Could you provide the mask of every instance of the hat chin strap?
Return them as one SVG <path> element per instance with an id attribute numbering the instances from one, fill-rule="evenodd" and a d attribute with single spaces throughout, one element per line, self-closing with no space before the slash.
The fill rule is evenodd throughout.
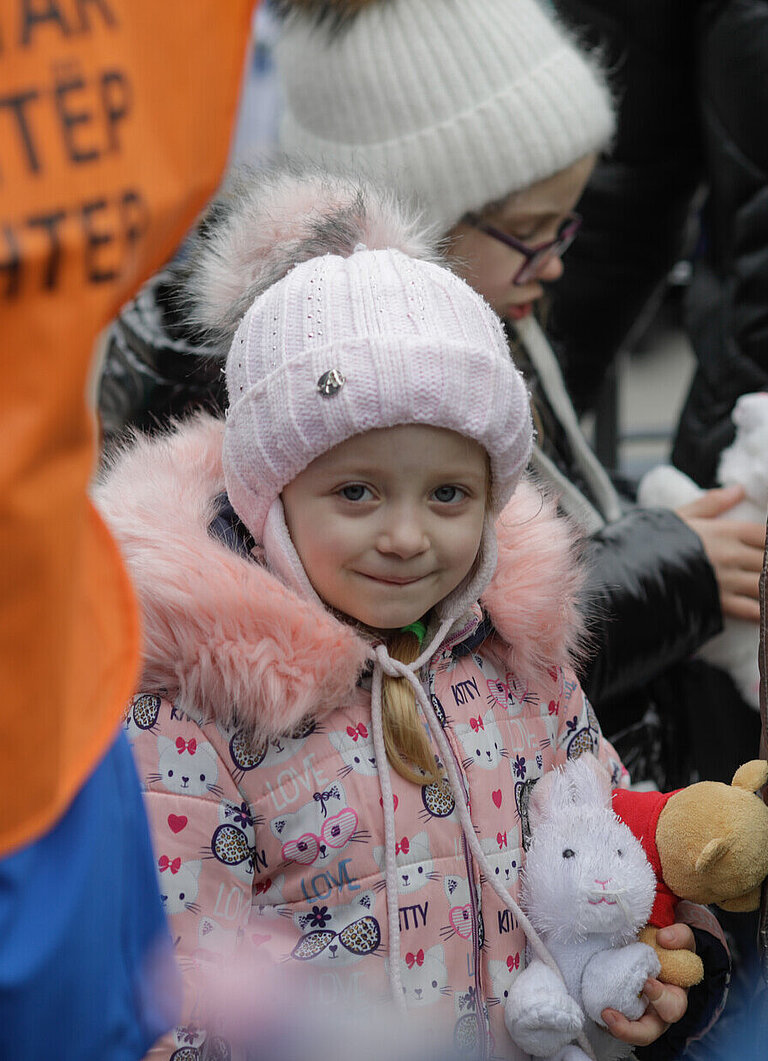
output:
<path id="1" fill-rule="evenodd" d="M 287 586 L 296 592 L 303 598 L 318 604 L 322 608 L 327 607 L 312 586 L 290 536 L 281 499 L 278 495 L 271 505 L 268 511 L 263 530 L 263 545 L 265 557 L 270 570 Z"/>
<path id="2" fill-rule="evenodd" d="M 486 512 L 477 558 L 469 573 L 449 595 L 436 604 L 434 610 L 440 621 L 450 618 L 459 620 L 476 604 L 491 581 L 496 570 L 498 555 L 497 539 L 495 525 L 497 516 Z"/>

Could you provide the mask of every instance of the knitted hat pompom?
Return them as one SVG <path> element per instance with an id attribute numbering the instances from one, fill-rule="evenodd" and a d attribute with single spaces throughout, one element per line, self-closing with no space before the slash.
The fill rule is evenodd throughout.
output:
<path id="1" fill-rule="evenodd" d="M 283 159 L 269 168 L 257 170 L 244 165 L 232 172 L 220 196 L 214 201 L 191 246 L 186 287 L 189 314 L 194 323 L 226 350 L 243 315 L 256 299 L 299 263 L 330 252 L 346 258 L 360 243 L 371 249 L 396 248 L 411 257 L 437 262 L 436 234 L 415 211 L 404 206 L 392 190 L 347 173 L 332 175 L 312 163 Z"/>

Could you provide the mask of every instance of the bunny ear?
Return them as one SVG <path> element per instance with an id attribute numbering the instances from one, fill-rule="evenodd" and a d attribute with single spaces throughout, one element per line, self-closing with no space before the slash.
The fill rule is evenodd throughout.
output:
<path id="1" fill-rule="evenodd" d="M 611 807 L 611 789 L 609 776 L 598 760 L 589 754 L 584 754 L 579 759 L 570 761 L 564 766 L 543 776 L 534 787 L 530 801 L 529 814 L 532 828 L 548 818 L 557 818 L 564 810 L 578 806 Z"/>
<path id="2" fill-rule="evenodd" d="M 554 792 L 560 774 L 560 770 L 553 770 L 545 774 L 537 780 L 531 791 L 529 799 L 528 812 L 529 823 L 531 830 L 535 832 L 536 828 L 553 813 L 552 808 Z"/>

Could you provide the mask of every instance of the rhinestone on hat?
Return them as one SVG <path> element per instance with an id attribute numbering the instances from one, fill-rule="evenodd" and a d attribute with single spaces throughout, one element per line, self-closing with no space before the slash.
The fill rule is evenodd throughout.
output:
<path id="1" fill-rule="evenodd" d="M 325 397 L 331 397 L 338 393 L 344 385 L 346 381 L 345 377 L 338 368 L 333 368 L 322 375 L 317 382 L 316 388 L 319 393 Z"/>

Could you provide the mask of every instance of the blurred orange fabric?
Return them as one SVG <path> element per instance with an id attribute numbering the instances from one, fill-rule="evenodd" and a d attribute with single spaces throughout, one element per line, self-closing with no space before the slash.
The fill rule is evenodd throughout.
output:
<path id="1" fill-rule="evenodd" d="M 0 348 L 2 352 L 0 420 L 0 853 L 37 837 L 62 813 L 116 732 L 123 706 L 136 681 L 139 655 L 138 614 L 118 551 L 85 495 L 96 456 L 94 419 L 86 397 L 95 338 L 137 286 L 169 257 L 217 185 L 227 158 L 255 0 L 51 0 L 40 4 L 13 0 L 0 7 Z"/>

